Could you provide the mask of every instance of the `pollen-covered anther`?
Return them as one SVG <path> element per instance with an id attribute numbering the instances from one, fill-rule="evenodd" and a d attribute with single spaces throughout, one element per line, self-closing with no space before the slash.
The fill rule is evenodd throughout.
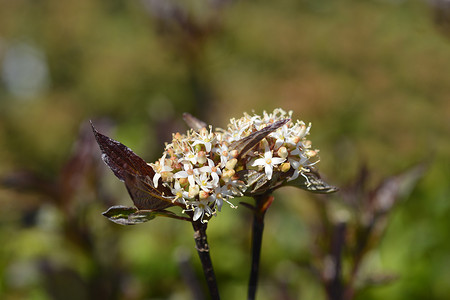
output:
<path id="1" fill-rule="evenodd" d="M 289 171 L 291 167 L 290 163 L 288 162 L 284 162 L 286 163 L 281 164 L 280 169 L 281 172 L 285 172 L 284 173 Z"/>
<path id="2" fill-rule="evenodd" d="M 278 156 L 282 158 L 287 158 L 288 154 L 289 154 L 286 148 L 286 147 L 283 146 L 279 148 L 277 152 Z"/>

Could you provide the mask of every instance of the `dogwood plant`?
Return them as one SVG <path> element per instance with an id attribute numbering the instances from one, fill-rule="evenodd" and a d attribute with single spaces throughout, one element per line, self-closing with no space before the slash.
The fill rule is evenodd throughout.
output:
<path id="1" fill-rule="evenodd" d="M 259 115 L 246 113 L 238 119 L 231 119 L 226 129 L 214 128 L 188 114 L 184 115 L 185 120 L 191 128 L 186 134 L 174 133 L 170 143 L 166 144 L 165 149 L 160 159 L 153 163 L 147 163 L 126 146 L 100 133 L 93 127 L 94 134 L 102 152 L 102 158 L 120 180 L 124 182 L 136 207 L 114 206 L 102 213 L 113 222 L 124 225 L 131 225 L 146 222 L 158 216 L 162 216 L 191 222 L 194 229 L 194 239 L 212 299 L 219 299 L 219 294 L 210 256 L 206 234 L 207 222 L 220 211 L 224 202 L 236 209 L 235 198 L 246 195 L 255 198 L 255 206 L 245 203 L 243 205 L 252 209 L 254 216 L 252 231 L 252 264 L 249 285 L 248 299 L 254 299 L 258 280 L 259 261 L 264 223 L 264 215 L 273 200 L 271 193 L 276 189 L 285 185 L 292 185 L 312 192 L 329 193 L 337 190 L 322 181 L 313 166 L 319 162 L 318 149 L 313 149 L 307 137 L 310 131 L 311 124 L 306 125 L 303 121 L 292 121 L 292 113 L 278 108 L 272 112 Z M 175 205 L 183 209 L 181 214 L 166 209 Z"/>

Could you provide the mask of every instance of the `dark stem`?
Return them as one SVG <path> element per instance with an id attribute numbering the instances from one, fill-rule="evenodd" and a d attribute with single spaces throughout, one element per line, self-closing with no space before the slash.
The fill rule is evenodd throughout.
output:
<path id="1" fill-rule="evenodd" d="M 250 277 L 249 281 L 248 290 L 248 300 L 252 300 L 256 299 L 256 294 L 258 282 L 260 260 L 262 241 L 264 226 L 264 217 L 266 211 L 273 199 L 273 197 L 269 195 L 262 195 L 254 197 L 256 202 L 256 206 L 254 210 L 254 214 L 252 230 L 252 239 L 251 250 L 252 256 Z"/>
<path id="2" fill-rule="evenodd" d="M 194 230 L 194 234 L 195 246 L 199 256 L 203 269 L 205 277 L 208 287 L 210 295 L 212 300 L 219 300 L 220 298 L 215 275 L 210 255 L 206 232 L 207 224 L 197 221 L 192 223 Z"/>
<path id="3" fill-rule="evenodd" d="M 331 244 L 330 254 L 331 254 L 333 274 L 329 274 L 328 282 L 326 284 L 326 288 L 329 300 L 344 300 L 344 285 L 342 279 L 342 255 L 343 249 L 345 245 L 345 236 L 347 231 L 347 227 L 346 223 L 339 223 L 334 226 Z"/>

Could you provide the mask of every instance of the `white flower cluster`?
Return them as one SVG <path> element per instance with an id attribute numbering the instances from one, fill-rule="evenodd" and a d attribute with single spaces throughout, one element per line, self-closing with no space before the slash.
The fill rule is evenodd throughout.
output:
<path id="1" fill-rule="evenodd" d="M 244 156 L 231 146 L 236 142 L 256 132 L 277 121 L 291 118 L 292 112 L 287 113 L 281 109 L 276 109 L 271 113 L 264 112 L 262 116 L 245 114 L 240 119 L 231 119 L 227 130 L 207 128 L 203 128 L 199 131 L 191 130 L 185 135 L 177 133 L 173 135 L 172 143 L 168 144 L 161 159 L 152 165 L 155 172 L 153 183 L 156 188 L 160 182 L 172 191 L 172 201 L 177 201 L 186 205 L 186 211 L 193 211 L 193 221 L 200 220 L 204 222 L 221 209 L 224 201 L 235 207 L 229 200 L 235 197 L 242 196 L 248 186 L 236 176 L 236 172 L 246 169 L 251 169 L 264 172 L 268 180 L 272 179 L 273 171 L 291 172 L 286 181 L 294 180 L 305 171 L 309 171 L 308 167 L 318 162 L 316 157 L 317 150 L 311 150 L 311 143 L 305 137 L 309 132 L 311 125 L 306 126 L 304 122 L 298 121 L 294 123 L 290 121 L 268 135 Z"/>

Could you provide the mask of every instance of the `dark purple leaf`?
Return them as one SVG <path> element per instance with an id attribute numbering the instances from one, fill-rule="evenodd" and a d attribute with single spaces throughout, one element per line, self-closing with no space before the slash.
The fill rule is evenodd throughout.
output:
<path id="1" fill-rule="evenodd" d="M 130 149 L 121 143 L 99 133 L 92 124 L 94 134 L 102 152 L 102 158 L 105 162 L 119 179 L 125 182 L 128 191 L 134 203 L 138 209 L 147 209 L 151 210 L 158 209 L 162 209 L 173 205 L 169 199 L 164 196 L 171 196 L 171 191 L 160 183 L 157 189 L 153 186 L 152 179 L 155 173 L 152 167 Z"/>
<path id="2" fill-rule="evenodd" d="M 249 151 L 257 144 L 272 132 L 284 125 L 291 120 L 289 119 L 285 119 L 276 122 L 262 129 L 252 133 L 246 137 L 232 143 L 229 148 L 231 150 L 237 150 L 239 154 L 238 159 L 246 155 L 248 151 Z"/>
<path id="3" fill-rule="evenodd" d="M 183 119 L 186 123 L 188 126 L 197 131 L 198 131 L 203 128 L 206 128 L 207 126 L 208 125 L 204 122 L 196 118 L 190 114 L 188 113 L 184 113 L 183 115 Z"/>
<path id="4" fill-rule="evenodd" d="M 167 217 L 182 220 L 190 221 L 190 219 L 185 217 L 178 216 L 172 212 L 164 210 L 139 210 L 134 207 L 128 207 L 119 205 L 111 207 L 106 211 L 101 213 L 111 221 L 118 224 L 123 225 L 134 225 L 143 223 L 152 220 L 158 216 Z"/>
<path id="5" fill-rule="evenodd" d="M 385 213 L 391 210 L 391 209 L 399 199 L 408 195 L 416 185 L 418 180 L 424 175 L 427 165 L 423 163 L 409 169 L 396 176 L 393 176 L 386 179 L 371 193 L 369 200 L 374 212 L 381 213 Z"/>
<path id="6" fill-rule="evenodd" d="M 106 212 L 101 213 L 111 221 L 118 224 L 123 225 L 134 225 L 143 223 L 152 220 L 158 216 L 164 216 L 171 217 L 175 215 L 172 212 L 166 211 L 139 210 L 133 207 L 117 206 L 112 206 Z"/>
<path id="7" fill-rule="evenodd" d="M 134 176 L 139 175 L 153 177 L 155 173 L 152 167 L 151 167 L 141 158 L 135 154 L 132 150 L 121 143 L 110 138 L 98 132 L 91 123 L 94 134 L 98 144 L 102 152 L 102 158 L 104 161 L 121 181 L 125 181 L 126 174 Z"/>

